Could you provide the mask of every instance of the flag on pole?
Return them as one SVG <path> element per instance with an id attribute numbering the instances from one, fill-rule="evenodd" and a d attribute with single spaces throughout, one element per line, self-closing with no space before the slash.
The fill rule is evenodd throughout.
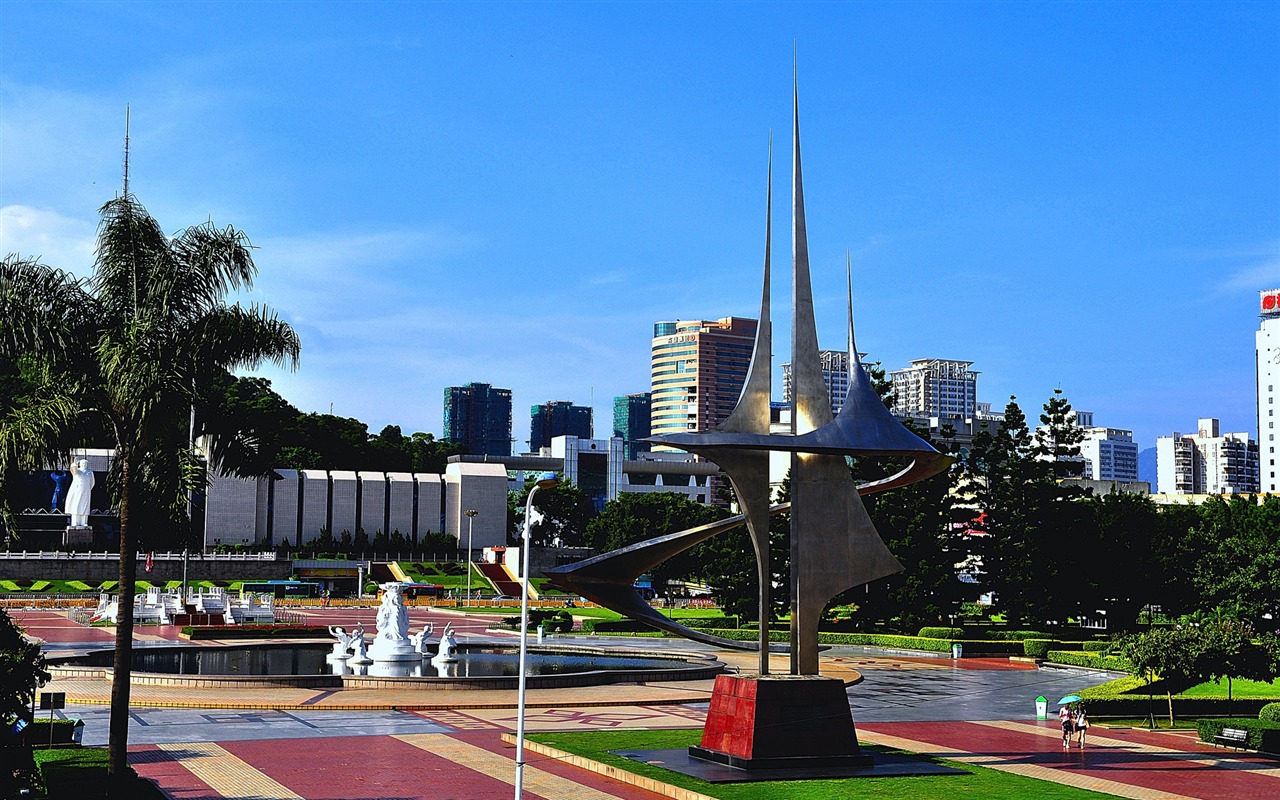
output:
<path id="1" fill-rule="evenodd" d="M 145 564 L 145 571 L 148 573 L 152 572 L 153 566 L 153 556 L 154 554 L 153 551 L 148 553 Z"/>

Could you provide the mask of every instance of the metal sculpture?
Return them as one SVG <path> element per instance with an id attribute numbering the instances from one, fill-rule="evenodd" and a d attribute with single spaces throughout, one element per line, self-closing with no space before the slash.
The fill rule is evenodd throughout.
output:
<path id="1" fill-rule="evenodd" d="M 661 435 L 647 439 L 701 455 L 720 466 L 733 485 L 742 514 L 717 523 L 659 537 L 582 562 L 546 571 L 555 583 L 621 613 L 691 639 L 760 651 L 760 675 L 769 674 L 769 515 L 789 511 L 791 518 L 791 675 L 818 675 L 818 622 L 823 608 L 835 594 L 903 570 L 875 529 L 859 495 L 888 490 L 920 480 L 946 469 L 951 460 L 901 424 L 883 404 L 860 360 L 854 339 L 851 272 L 847 275 L 849 298 L 848 335 L 850 374 L 848 396 L 834 419 L 821 371 L 814 314 L 803 196 L 797 90 L 793 95 L 793 329 L 792 334 L 793 430 L 785 434 L 770 433 L 771 356 L 770 287 L 770 245 L 772 153 L 769 160 L 763 288 L 760 317 L 751 363 L 738 404 L 726 420 L 710 431 Z M 731 642 L 689 629 L 653 611 L 632 588 L 635 576 L 712 535 L 746 523 L 756 555 L 759 584 L 760 637 L 754 644 Z M 910 466 L 881 480 L 855 486 L 845 457 L 910 457 Z M 791 503 L 770 507 L 768 465 L 770 451 L 791 453 Z"/>

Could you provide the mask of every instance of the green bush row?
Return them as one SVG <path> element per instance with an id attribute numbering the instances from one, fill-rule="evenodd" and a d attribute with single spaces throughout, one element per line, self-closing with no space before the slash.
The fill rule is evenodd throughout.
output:
<path id="1" fill-rule="evenodd" d="M 1113 643 L 1109 641 L 1087 641 L 1082 643 L 1082 650 L 1088 652 L 1098 652 L 1105 653 L 1112 649 Z"/>
<path id="2" fill-rule="evenodd" d="M 1131 664 L 1125 659 L 1118 656 L 1110 656 L 1097 652 L 1054 650 L 1049 650 L 1045 657 L 1048 661 L 1069 666 L 1074 666 L 1123 672 L 1131 672 Z"/>
<path id="3" fill-rule="evenodd" d="M 930 627 L 926 626 L 921 628 L 918 632 L 917 636 L 925 638 L 946 639 L 963 639 L 965 635 L 964 628 L 948 627 Z"/>
<path id="4" fill-rule="evenodd" d="M 1201 741 L 1209 743 L 1226 728 L 1242 729 L 1246 731 L 1246 740 L 1244 746 L 1249 749 L 1272 753 L 1280 754 L 1280 722 L 1245 718 L 1209 718 L 1197 720 L 1197 730 Z"/>
<path id="5" fill-rule="evenodd" d="M 1022 642 L 1024 654 L 1028 656 L 1040 659 L 1046 658 L 1049 651 L 1056 646 L 1061 644 L 1058 640 L 1043 638 L 1026 638 Z"/>

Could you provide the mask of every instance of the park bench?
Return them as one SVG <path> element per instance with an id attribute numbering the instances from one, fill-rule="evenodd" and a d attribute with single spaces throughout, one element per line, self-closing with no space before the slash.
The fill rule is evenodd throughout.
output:
<path id="1" fill-rule="evenodd" d="M 1224 746 L 1230 746 L 1234 749 L 1246 749 L 1247 732 L 1242 729 L 1228 728 L 1224 728 L 1222 732 L 1214 736 L 1214 746 L 1221 744 Z"/>

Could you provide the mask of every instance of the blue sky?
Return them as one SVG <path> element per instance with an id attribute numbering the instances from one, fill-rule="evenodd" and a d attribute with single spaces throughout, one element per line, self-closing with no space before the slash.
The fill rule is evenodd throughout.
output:
<path id="1" fill-rule="evenodd" d="M 853 252 L 859 347 L 892 369 L 922 357 L 966 358 L 980 371 L 979 398 L 1001 408 L 1011 393 L 1031 413 L 1059 386 L 1100 424 L 1133 429 L 1141 447 L 1204 416 L 1220 416 L 1226 430 L 1256 432 L 1253 355 L 1258 290 L 1280 286 L 1280 5 L 1273 3 L 70 3 L 8 1 L 0 4 L 0 251 L 43 256 L 47 263 L 87 274 L 98 207 L 118 190 L 125 104 L 132 104 L 132 189 L 168 231 L 210 219 L 248 232 L 261 274 L 249 300 L 273 305 L 303 336 L 302 368 L 294 374 L 262 370 L 298 408 L 439 433 L 443 387 L 476 380 L 514 389 L 516 439 L 528 439 L 527 406 L 556 398 L 596 406 L 596 435 L 607 435 L 613 395 L 648 390 L 648 345 L 654 320 L 756 315 L 762 254 L 766 155 L 771 130 L 776 138 L 774 260 L 789 264 L 791 61 L 797 42 L 809 235 L 822 346 L 842 347 L 844 253 Z M 787 359 L 789 276 L 775 269 L 776 363 Z"/>

